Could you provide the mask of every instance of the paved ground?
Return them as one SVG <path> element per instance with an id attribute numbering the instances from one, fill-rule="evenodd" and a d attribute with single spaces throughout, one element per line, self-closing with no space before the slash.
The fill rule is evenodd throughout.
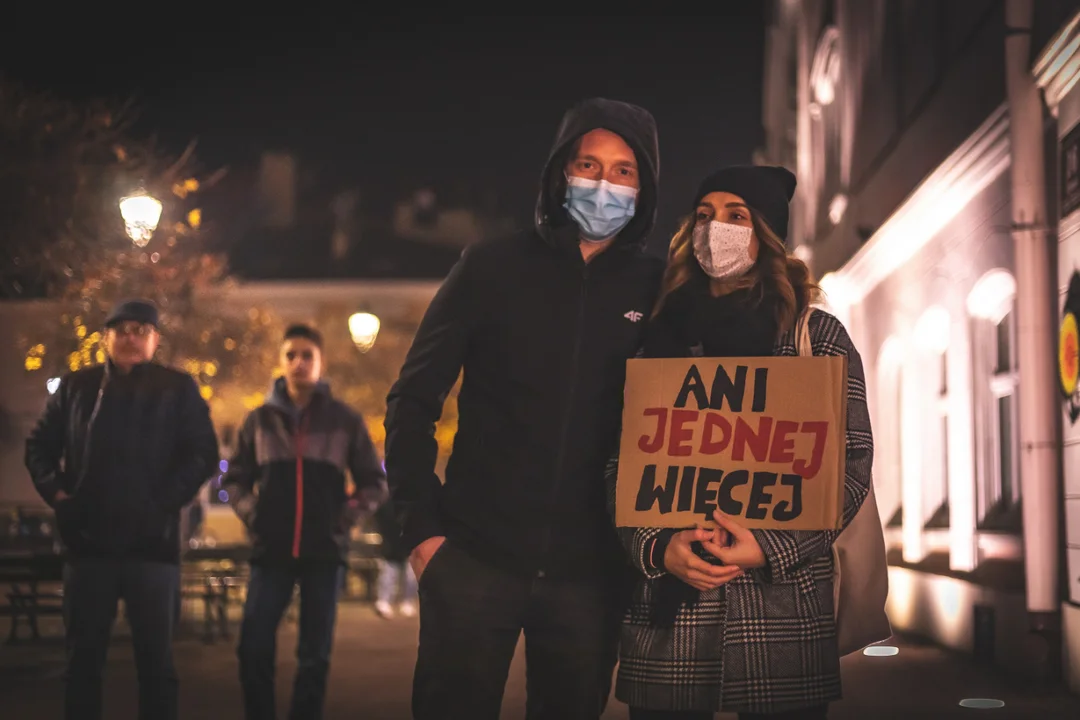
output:
<path id="1" fill-rule="evenodd" d="M 904 642 L 897 656 L 884 658 L 854 657 L 844 663 L 845 700 L 835 705 L 830 717 L 834 720 L 875 720 L 968 717 L 1063 720 L 1080 719 L 1080 698 L 1054 689 L 1039 688 L 976 668 L 965 659 L 930 647 Z M 407 720 L 409 691 L 417 632 L 416 620 L 380 621 L 367 606 L 350 603 L 342 606 L 330 681 L 326 720 Z M 58 718 L 61 705 L 62 648 L 55 639 L 37 646 L 0 646 L 0 716 L 7 718 Z M 227 642 L 207 647 L 190 633 L 177 642 L 176 653 L 181 676 L 181 717 L 209 720 L 242 718 L 233 645 Z M 135 718 L 135 676 L 130 649 L 121 638 L 111 651 L 106 684 L 106 717 L 117 720 Z M 279 646 L 279 694 L 284 708 L 288 697 L 288 683 L 294 669 L 295 626 L 284 625 Z M 520 652 L 514 663 L 505 699 L 503 718 L 523 719 L 524 691 L 523 664 Z M 959 707 L 959 700 L 972 697 L 999 698 L 1007 704 L 1002 710 L 973 710 Z M 626 707 L 614 700 L 604 720 L 626 720 Z M 6 622 L 0 622 L 0 631 L 6 636 Z M 53 626 L 46 628 L 55 635 L 60 628 Z"/>

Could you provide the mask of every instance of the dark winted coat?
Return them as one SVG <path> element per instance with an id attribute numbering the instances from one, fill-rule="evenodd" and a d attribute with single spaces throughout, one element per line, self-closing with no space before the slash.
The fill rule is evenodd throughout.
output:
<path id="1" fill-rule="evenodd" d="M 127 375 L 118 374 L 110 362 L 66 374 L 26 441 L 25 463 L 34 484 L 43 499 L 55 508 L 59 533 L 71 558 L 114 557 L 177 564 L 180 554 L 179 513 L 216 469 L 219 459 L 218 444 L 207 405 L 191 375 L 150 362 L 135 366 Z M 55 497 L 60 490 L 70 497 L 57 503 Z"/>
<path id="2" fill-rule="evenodd" d="M 229 500 L 251 535 L 253 548 L 252 563 L 289 563 L 293 561 L 344 563 L 347 559 L 351 526 L 387 499 L 385 476 L 361 415 L 331 394 L 328 384 L 320 383 L 306 408 L 299 410 L 289 398 L 283 378 L 277 378 L 264 404 L 250 413 L 240 431 L 237 446 L 223 481 Z M 352 498 L 347 493 L 346 475 L 351 475 L 354 486 Z"/>
<path id="3" fill-rule="evenodd" d="M 642 578 L 636 586 L 622 629 L 616 697 L 632 706 L 668 710 L 773 713 L 824 704 L 841 697 L 840 667 L 834 617 L 831 545 L 840 532 L 752 530 L 766 557 L 766 566 L 749 572 L 718 590 L 701 593 L 697 601 L 681 607 L 671 628 L 661 628 L 650 622 L 662 571 L 653 570 L 645 555 L 661 528 L 619 528 L 621 538 Z M 814 355 L 848 356 L 848 369 L 844 527 L 853 519 L 870 489 L 873 446 L 862 362 L 843 325 L 833 316 L 816 310 L 810 318 L 809 331 Z M 789 331 L 775 345 L 774 356 L 798 356 L 793 333 Z M 609 502 L 613 511 L 617 460 L 608 466 Z"/>

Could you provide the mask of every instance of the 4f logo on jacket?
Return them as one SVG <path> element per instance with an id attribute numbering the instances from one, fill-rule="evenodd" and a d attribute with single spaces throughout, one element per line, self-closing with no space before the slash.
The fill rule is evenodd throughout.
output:
<path id="1" fill-rule="evenodd" d="M 622 316 L 634 323 L 636 323 L 643 318 L 643 313 L 636 311 L 630 311 L 626 313 Z"/>

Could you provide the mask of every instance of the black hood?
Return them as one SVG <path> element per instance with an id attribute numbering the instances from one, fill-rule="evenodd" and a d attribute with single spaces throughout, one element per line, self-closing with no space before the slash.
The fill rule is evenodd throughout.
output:
<path id="1" fill-rule="evenodd" d="M 541 178 L 540 191 L 535 213 L 535 222 L 538 232 L 550 242 L 554 236 L 552 230 L 574 224 L 563 207 L 566 183 L 564 175 L 564 168 L 573 144 L 583 135 L 595 129 L 605 129 L 620 135 L 633 149 L 637 159 L 641 183 L 633 219 L 619 234 L 616 243 L 641 247 L 654 224 L 656 215 L 659 165 L 658 136 L 655 120 L 647 110 L 627 103 L 601 98 L 593 98 L 578 103 L 564 115 Z"/>

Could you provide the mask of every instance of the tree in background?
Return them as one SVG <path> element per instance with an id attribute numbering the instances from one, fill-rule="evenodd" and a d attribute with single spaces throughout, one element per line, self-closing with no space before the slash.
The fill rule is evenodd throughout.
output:
<path id="1" fill-rule="evenodd" d="M 55 323 L 33 328 L 17 338 L 29 374 L 44 379 L 104 361 L 100 328 L 109 309 L 124 297 L 152 298 L 161 309 L 162 337 L 159 361 L 189 371 L 198 381 L 227 448 L 244 415 L 263 401 L 270 379 L 276 375 L 283 320 L 265 307 L 237 307 L 229 301 L 226 257 L 213 250 L 214 224 L 203 222 L 200 202 L 225 172 L 207 172 L 197 164 L 192 144 L 180 156 L 169 156 L 152 139 L 135 136 L 133 108 L 100 101 L 80 104 L 24 89 L 0 79 L 0 151 L 5 161 L 0 167 L 0 298 L 54 300 L 58 309 Z M 386 395 L 399 370 L 426 306 L 410 307 L 404 319 L 384 325 L 371 352 L 361 353 L 351 343 L 347 323 L 350 307 L 326 307 L 312 320 L 326 336 L 326 373 L 339 397 L 362 413 L 381 453 Z M 119 208 L 120 198 L 140 190 L 163 202 L 158 227 L 144 248 L 137 245 L 127 236 Z M 436 434 L 444 464 L 456 429 L 456 390 L 449 398 Z"/>
<path id="2" fill-rule="evenodd" d="M 200 291 L 227 281 L 225 257 L 210 250 L 199 204 L 200 197 L 224 175 L 224 169 L 207 174 L 197 164 L 192 143 L 178 158 L 163 151 L 152 138 L 138 138 L 132 130 L 136 117 L 130 105 L 118 105 L 101 100 L 79 104 L 0 80 L 0 239 L 0 295 L 8 299 L 35 298 L 55 301 L 59 310 L 55 323 L 31 330 L 18 340 L 25 353 L 25 370 L 49 377 L 104 361 L 100 329 L 107 311 L 119 300 L 131 297 L 151 298 L 161 309 L 163 342 L 158 356 L 162 362 L 186 369 L 198 379 L 205 398 L 213 398 L 215 385 L 227 378 L 242 384 L 246 377 L 263 377 L 275 361 L 274 347 L 265 342 L 279 332 L 271 315 L 258 309 L 240 317 L 198 304 Z M 142 191 L 162 201 L 162 214 L 154 235 L 143 247 L 128 238 L 118 206 L 121 197 Z"/>

